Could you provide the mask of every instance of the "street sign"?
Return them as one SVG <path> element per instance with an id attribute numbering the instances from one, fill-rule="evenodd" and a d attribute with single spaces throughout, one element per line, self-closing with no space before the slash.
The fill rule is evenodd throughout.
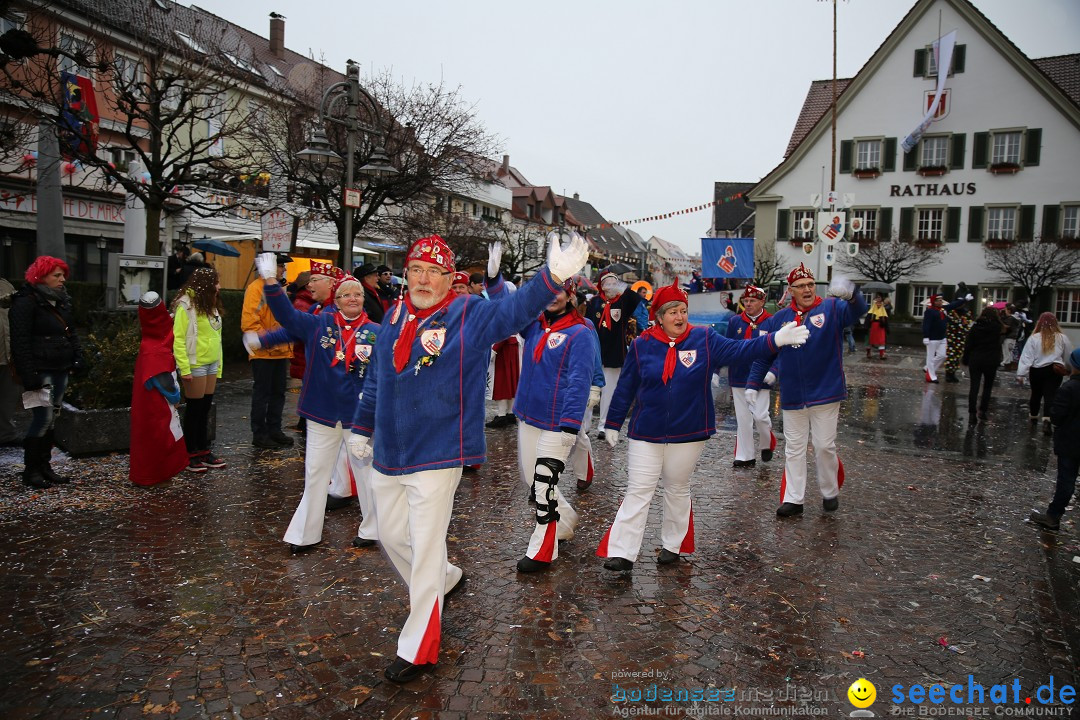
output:
<path id="1" fill-rule="evenodd" d="M 821 241 L 828 243 L 839 242 L 844 238 L 846 226 L 846 213 L 842 211 L 833 211 L 831 212 L 821 212 L 817 213 L 817 234 Z"/>
<path id="2" fill-rule="evenodd" d="M 283 209 L 275 209 L 263 213 L 261 217 L 262 251 L 267 252 L 289 252 L 291 243 L 292 216 Z"/>
<path id="3" fill-rule="evenodd" d="M 357 208 L 361 207 L 362 192 L 358 189 L 344 188 L 344 204 L 346 207 Z"/>

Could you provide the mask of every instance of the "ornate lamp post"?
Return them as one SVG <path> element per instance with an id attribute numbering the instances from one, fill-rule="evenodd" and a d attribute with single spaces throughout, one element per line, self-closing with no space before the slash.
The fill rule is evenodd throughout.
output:
<path id="1" fill-rule="evenodd" d="M 104 288 L 106 273 L 106 254 L 107 240 L 103 235 L 99 235 L 96 244 L 99 251 L 99 275 L 100 285 Z"/>
<path id="2" fill-rule="evenodd" d="M 321 99 L 319 120 L 321 125 L 329 121 L 346 127 L 347 142 L 345 164 L 345 172 L 340 209 L 343 214 L 344 239 L 339 255 L 340 266 L 347 272 L 352 271 L 353 231 L 353 209 L 345 204 L 345 192 L 350 190 L 355 178 L 355 151 L 358 132 L 362 129 L 375 135 L 376 143 L 368 163 L 359 169 L 360 173 L 374 177 L 386 177 L 397 173 L 383 148 L 378 106 L 374 99 L 360 86 L 358 65 L 351 60 L 347 62 L 346 80 L 335 83 L 326 89 Z M 320 126 L 314 133 L 306 148 L 297 153 L 299 159 L 324 170 L 332 165 L 340 165 L 342 157 L 332 150 L 324 129 Z M 368 104 L 377 127 L 373 128 L 361 125 L 358 112 L 361 98 Z M 346 113 L 344 118 L 332 116 L 334 105 L 342 101 L 346 102 Z"/>

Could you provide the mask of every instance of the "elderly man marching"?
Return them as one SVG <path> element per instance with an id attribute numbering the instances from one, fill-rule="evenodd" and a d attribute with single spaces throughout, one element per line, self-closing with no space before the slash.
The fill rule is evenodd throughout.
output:
<path id="1" fill-rule="evenodd" d="M 769 413 L 769 389 L 765 388 L 752 394 L 745 393 L 746 383 L 752 361 L 731 363 L 728 368 L 729 379 L 737 423 L 737 432 L 733 467 L 752 467 L 756 464 L 755 449 L 760 449 L 762 462 L 771 461 L 776 445 Z M 745 288 L 741 298 L 744 311 L 730 318 L 727 327 L 726 337 L 733 340 L 748 340 L 768 333 L 760 328 L 761 324 L 771 316 L 764 308 L 765 291 L 749 283 Z M 755 446 L 754 435 L 756 428 L 758 439 Z"/>
<path id="2" fill-rule="evenodd" d="M 488 302 L 477 296 L 456 296 L 450 292 L 455 256 L 440 236 L 433 236 L 414 241 L 405 259 L 409 294 L 394 306 L 385 320 L 355 420 L 349 449 L 359 458 L 372 453 L 370 438 L 374 432 L 373 479 L 380 544 L 409 588 L 409 615 L 399 635 L 396 660 L 383 673 L 391 682 L 408 682 L 437 663 L 441 637 L 441 615 L 446 594 L 459 588 L 464 579 L 462 569 L 448 563 L 446 537 L 455 494 L 464 466 L 485 462 L 484 411 L 485 374 L 491 345 L 531 322 L 561 290 L 563 282 L 581 269 L 587 258 L 586 244 L 576 235 L 565 250 L 553 239 L 546 266 L 520 290 L 501 302 Z M 490 250 L 488 269 L 491 295 L 504 291 L 498 273 L 502 247 L 497 242 Z"/>
<path id="3" fill-rule="evenodd" d="M 536 521 L 526 555 L 517 562 L 518 572 L 545 571 L 558 556 L 558 543 L 573 536 L 577 515 L 557 486 L 566 468 L 568 454 L 578 438 L 590 397 L 595 355 L 594 334 L 568 299 L 575 292 L 574 281 L 569 279 L 540 317 L 523 331 L 525 353 L 514 408 L 518 423 L 519 462 L 523 480 L 531 486 L 536 502 Z"/>
<path id="4" fill-rule="evenodd" d="M 694 327 L 688 322 L 687 295 L 676 283 L 659 289 L 652 300 L 656 322 L 632 343 L 605 420 L 605 437 L 614 448 L 624 419 L 630 413 L 627 492 L 613 523 L 601 541 L 596 554 L 608 558 L 603 568 L 621 572 L 631 570 L 638 556 L 648 516 L 648 510 L 660 479 L 665 483 L 659 564 L 670 564 L 695 549 L 690 478 L 708 438 L 715 434 L 715 418 L 710 377 L 728 363 L 771 359 L 780 346 L 804 341 L 808 330 L 790 324 L 776 332 L 743 341 L 729 341 L 710 327 Z"/>
<path id="5" fill-rule="evenodd" d="M 760 326 L 762 330 L 773 331 L 792 321 L 809 329 L 809 339 L 803 344 L 782 349 L 775 360 L 779 375 L 781 406 L 783 414 L 786 462 L 781 484 L 781 504 L 775 513 L 782 518 L 802 513 L 806 478 L 806 453 L 808 441 L 812 435 L 818 480 L 825 512 L 835 511 L 839 507 L 838 494 L 844 478 L 843 466 L 837 455 L 835 443 L 839 404 L 847 395 L 843 363 L 843 329 L 867 312 L 867 303 L 850 280 L 838 277 L 833 280 L 826 298 L 818 297 L 813 273 L 801 264 L 788 274 L 787 282 L 793 299 L 791 305 L 780 310 Z M 754 363 L 747 381 L 747 395 L 763 388 L 770 363 L 758 360 Z"/>

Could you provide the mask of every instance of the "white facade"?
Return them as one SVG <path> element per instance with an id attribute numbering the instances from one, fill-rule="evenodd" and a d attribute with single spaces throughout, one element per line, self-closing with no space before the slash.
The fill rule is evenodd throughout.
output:
<path id="1" fill-rule="evenodd" d="M 941 217 L 943 262 L 901 282 L 910 286 L 899 295 L 907 303 L 903 310 L 918 316 L 917 298 L 930 289 L 963 281 L 980 287 L 981 300 L 1006 299 L 1011 282 L 990 272 L 985 266 L 984 239 L 1012 216 L 1014 238 L 1025 236 L 1022 220 L 1028 215 L 1032 235 L 1060 235 L 1063 218 L 1080 206 L 1080 109 L 964 0 L 924 0 L 920 1 L 849 85 L 838 102 L 837 137 L 838 171 L 843 165 L 842 143 L 848 141 L 850 169 L 857 167 L 859 143 L 871 151 L 876 140 L 883 154 L 895 144 L 895 156 L 877 159 L 886 169 L 875 177 L 859 178 L 852 172 L 837 172 L 837 192 L 854 196 L 847 213 L 867 211 L 878 219 L 890 219 L 890 229 L 882 237 L 903 233 L 938 232 L 934 218 Z M 810 197 L 821 192 L 821 168 L 831 164 L 830 118 L 828 112 L 789 157 L 749 194 L 757 209 L 757 241 L 777 242 L 777 253 L 792 266 L 804 261 L 821 279 L 827 272 L 821 244 L 810 257 L 790 241 L 799 235 L 801 213 L 814 210 Z M 964 45 L 962 70 L 949 76 L 945 85 L 949 98 L 946 114 L 932 123 L 907 164 L 899 143 L 918 126 L 936 87 L 936 77 L 915 76 L 916 52 L 928 48 L 938 37 L 939 31 L 957 30 L 957 45 Z M 1019 170 L 999 175 L 990 171 L 990 154 L 984 167 L 975 167 L 976 141 L 984 132 L 991 155 L 997 134 L 1000 151 L 1010 150 L 1005 140 L 1018 139 Z M 1080 339 L 1080 287 L 1056 288 L 1051 307 L 1074 342 Z M 940 176 L 924 177 L 915 167 L 931 142 L 941 142 L 947 170 Z M 952 146 L 963 144 L 963 151 L 953 154 Z M 1057 227 L 1043 228 L 1044 219 Z"/>
<path id="2" fill-rule="evenodd" d="M 669 264 L 674 270 L 681 284 L 686 284 L 691 281 L 694 270 L 700 270 L 700 257 L 695 265 L 694 259 L 688 256 L 677 246 L 654 235 L 649 241 L 649 248 L 663 261 Z M 653 274 L 659 285 L 670 284 L 674 279 L 663 272 Z"/>

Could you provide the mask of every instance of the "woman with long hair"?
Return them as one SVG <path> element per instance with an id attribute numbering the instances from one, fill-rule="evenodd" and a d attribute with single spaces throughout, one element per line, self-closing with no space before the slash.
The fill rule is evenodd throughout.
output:
<path id="1" fill-rule="evenodd" d="M 220 283 L 217 271 L 209 267 L 202 267 L 194 270 L 181 287 L 172 302 L 174 338 L 173 349 L 187 404 L 183 422 L 183 430 L 189 455 L 188 472 L 203 473 L 209 468 L 224 468 L 227 464 L 211 451 L 209 440 L 209 417 L 217 381 L 222 376 L 223 362 L 221 335 L 223 308 L 219 293 Z"/>
<path id="2" fill-rule="evenodd" d="M 1051 426 L 1050 409 L 1056 392 L 1062 382 L 1063 376 L 1069 373 L 1069 356 L 1072 351 L 1072 346 L 1068 337 L 1061 332 L 1056 318 L 1051 312 L 1044 312 L 1039 317 L 1033 332 L 1024 345 L 1017 367 L 1017 379 L 1022 382 L 1021 378 L 1028 377 L 1030 386 L 1029 419 L 1036 422 L 1040 418 L 1040 408 L 1045 428 L 1048 432 Z M 1054 365 L 1060 366 L 1060 370 L 1055 370 Z"/>
<path id="3" fill-rule="evenodd" d="M 970 385 L 969 394 L 969 423 L 974 424 L 980 421 L 986 422 L 995 376 L 1003 357 L 1002 339 L 1008 329 L 1002 319 L 998 310 L 991 306 L 986 306 L 971 327 L 965 341 L 961 362 L 969 368 Z M 981 402 L 979 396 L 980 384 L 983 385 Z"/>

